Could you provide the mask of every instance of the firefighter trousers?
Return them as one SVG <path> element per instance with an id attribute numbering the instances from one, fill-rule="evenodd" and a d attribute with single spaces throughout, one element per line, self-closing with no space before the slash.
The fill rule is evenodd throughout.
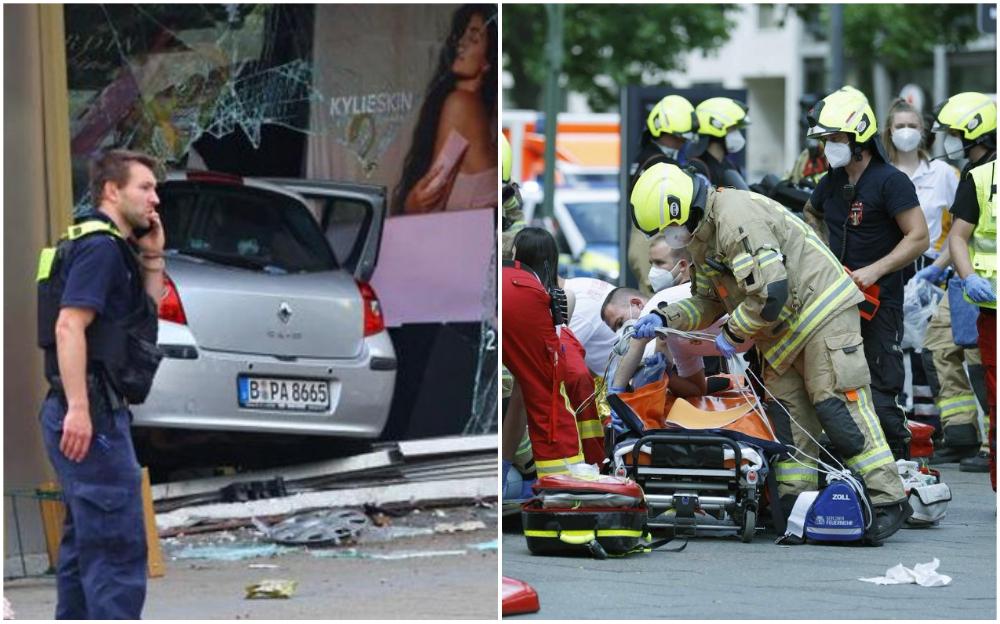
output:
<path id="1" fill-rule="evenodd" d="M 528 429 L 538 476 L 568 471 L 569 465 L 583 461 L 574 412 L 567 397 L 565 381 L 566 369 L 564 354 L 550 312 L 550 296 L 533 273 L 520 268 L 505 266 L 502 270 L 502 326 L 503 362 L 521 388 L 528 421 Z"/>
<path id="2" fill-rule="evenodd" d="M 931 351 L 934 370 L 937 380 L 937 387 L 932 388 L 936 394 L 936 404 L 940 411 L 941 424 L 943 429 L 953 425 L 970 425 L 977 428 L 978 415 L 975 395 L 963 365 L 965 359 L 966 351 L 963 347 L 956 345 L 952 334 L 949 298 L 944 296 L 928 325 L 924 343 L 924 349 Z"/>
<path id="3" fill-rule="evenodd" d="M 57 592 L 56 619 L 140 619 L 145 598 L 147 571 L 147 551 L 141 493 L 141 473 L 132 444 L 129 412 L 125 409 L 103 414 L 92 414 L 93 436 L 89 452 L 81 463 L 73 462 L 66 458 L 59 449 L 66 410 L 60 396 L 51 392 L 42 405 L 40 417 L 44 445 L 61 487 L 66 513 L 57 566 Z"/>
<path id="4" fill-rule="evenodd" d="M 819 477 L 816 460 L 820 452 L 817 442 L 824 431 L 848 467 L 863 479 L 873 503 L 877 505 L 896 503 L 905 498 L 893 455 L 888 446 L 873 405 L 869 371 L 865 356 L 857 312 L 853 308 L 840 312 L 809 337 L 804 347 L 784 373 L 779 375 L 770 365 L 765 365 L 764 383 L 799 425 L 792 422 L 786 413 L 773 404 L 767 410 L 778 439 L 799 449 L 792 457 L 778 462 L 775 467 L 780 496 L 793 495 L 818 488 Z"/>
<path id="5" fill-rule="evenodd" d="M 887 442 L 897 459 L 908 457 L 909 430 L 905 427 L 905 412 L 899 401 L 903 391 L 904 377 L 903 353 L 900 346 L 903 329 L 902 309 L 882 307 L 878 310 L 873 319 L 867 321 L 859 319 L 864 348 L 871 378 L 870 389 L 872 402 Z"/>

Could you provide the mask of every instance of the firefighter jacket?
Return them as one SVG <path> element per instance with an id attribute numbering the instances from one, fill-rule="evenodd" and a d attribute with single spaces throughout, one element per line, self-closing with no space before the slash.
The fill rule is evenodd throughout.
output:
<path id="1" fill-rule="evenodd" d="M 738 344 L 752 337 L 767 362 L 780 374 L 786 370 L 814 333 L 839 311 L 857 306 L 864 296 L 829 249 L 804 222 L 776 202 L 753 192 L 719 188 L 709 190 L 704 215 L 688 247 L 693 257 L 692 274 L 692 297 L 660 308 L 666 326 L 687 331 L 706 327 L 725 312 L 731 315 L 723 330 Z"/>

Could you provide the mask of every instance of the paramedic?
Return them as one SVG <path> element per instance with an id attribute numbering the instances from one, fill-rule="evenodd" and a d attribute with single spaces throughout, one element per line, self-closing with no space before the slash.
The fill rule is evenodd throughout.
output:
<path id="1" fill-rule="evenodd" d="M 930 246 L 927 225 L 913 184 L 906 175 L 891 165 L 880 140 L 873 111 L 862 94 L 852 89 L 841 89 L 819 101 L 809 114 L 811 129 L 808 136 L 822 140 L 830 172 L 820 180 L 805 207 L 805 218 L 821 236 L 828 231 L 828 244 L 837 260 L 853 272 L 853 280 L 862 291 L 877 285 L 880 304 L 873 318 L 860 320 L 865 352 L 872 378 L 871 390 L 876 412 L 888 443 L 897 459 L 909 457 L 909 432 L 905 425 L 905 414 L 899 403 L 904 381 L 903 354 L 900 346 L 903 331 L 902 310 L 904 277 L 903 270 Z"/>
<path id="2" fill-rule="evenodd" d="M 721 355 L 732 359 L 738 346 L 753 338 L 764 359 L 764 384 L 781 402 L 769 404 L 768 413 L 780 441 L 794 446 L 798 460 L 786 459 L 775 466 L 782 508 L 788 514 L 797 494 L 818 488 L 817 445 L 815 440 L 824 429 L 848 466 L 862 477 L 875 508 L 875 518 L 867 538 L 877 543 L 895 533 L 913 512 L 906 501 L 895 463 L 872 407 L 869 369 L 863 354 L 857 305 L 864 297 L 833 254 L 805 224 L 778 203 L 751 192 L 712 187 L 672 165 L 656 165 L 644 174 L 630 196 L 632 222 L 649 236 L 662 231 L 671 247 L 688 247 L 692 255 L 692 297 L 652 311 L 634 325 L 637 337 L 652 337 L 659 326 L 692 331 L 708 327 L 724 313 L 730 314 L 715 342 Z"/>
<path id="3" fill-rule="evenodd" d="M 574 433 L 578 432 L 585 463 L 599 465 L 604 459 L 604 433 L 594 398 L 595 382 L 587 367 L 584 348 L 567 324 L 575 313 L 575 298 L 572 293 L 566 292 L 566 309 L 555 328 L 561 350 L 560 356 L 564 367 L 564 377 L 565 403 L 575 415 L 576 425 Z M 558 249 L 554 238 L 545 228 L 527 227 L 518 232 L 513 241 L 514 259 L 526 266 L 541 267 L 546 277 L 544 285 L 552 297 L 558 297 L 563 293 L 557 273 L 558 261 Z"/>
<path id="4" fill-rule="evenodd" d="M 942 391 L 939 403 L 945 443 L 935 450 L 934 461 L 939 463 L 960 460 L 963 470 L 988 472 L 988 462 L 976 452 L 979 447 L 975 404 L 961 361 L 962 348 L 956 346 L 952 337 L 949 299 L 945 298 L 929 324 L 925 348 L 932 349 Z M 966 92 L 951 97 L 935 107 L 933 131 L 946 131 L 945 147 L 946 155 L 955 158 L 966 157 L 968 162 L 962 172 L 951 213 L 954 218 L 962 212 L 965 223 L 976 226 L 979 213 L 975 181 L 969 174 L 971 170 L 994 160 L 996 156 L 996 106 L 990 97 L 980 93 Z M 933 264 L 918 272 L 917 276 L 934 283 L 939 282 L 952 262 L 951 250 L 947 247 Z M 971 379 L 982 366 L 975 358 L 990 358 L 977 349 L 967 350 Z M 988 456 L 988 440 L 982 440 L 986 447 Z M 989 412 L 988 403 L 983 410 Z"/>
<path id="5" fill-rule="evenodd" d="M 712 185 L 748 190 L 748 186 L 737 167 L 726 159 L 726 154 L 734 154 L 743 150 L 746 142 L 742 129 L 749 125 L 748 108 L 743 102 L 725 97 L 715 97 L 704 101 L 696 107 L 699 139 L 692 147 L 690 164 L 700 173 L 708 178 Z"/>
<path id="6" fill-rule="evenodd" d="M 642 133 L 640 151 L 629 172 L 630 177 L 629 190 L 633 187 L 639 176 L 647 169 L 653 165 L 661 162 L 679 164 L 684 146 L 697 138 L 698 120 L 695 109 L 687 99 L 679 95 L 668 95 L 660 100 L 651 110 L 647 117 L 646 128 Z M 628 259 L 629 265 L 639 285 L 639 290 L 648 295 L 652 292 L 647 279 L 649 264 L 647 257 L 649 245 L 645 237 L 632 227 L 628 250 Z"/>
<path id="7" fill-rule="evenodd" d="M 978 342 L 986 374 L 987 395 L 989 406 L 990 472 L 992 488 L 996 491 L 996 291 L 997 258 L 996 253 L 996 159 L 971 170 L 968 175 L 974 185 L 974 197 L 960 191 L 952 210 L 955 219 L 949 238 L 955 268 L 962 279 L 966 298 L 979 306 L 979 316 L 977 322 Z"/>
<path id="8" fill-rule="evenodd" d="M 93 160 L 90 167 L 90 193 L 97 210 L 70 228 L 54 257 L 43 252 L 39 273 L 39 342 L 45 352 L 45 369 L 51 388 L 41 408 L 40 418 L 45 449 L 60 483 L 67 510 L 58 559 L 56 619 L 139 619 L 145 601 L 147 552 L 141 492 L 141 474 L 131 439 L 129 401 L 141 402 L 149 390 L 159 357 L 149 368 L 134 347 L 126 347 L 124 354 L 108 345 L 130 344 L 139 331 L 152 333 L 151 347 L 155 353 L 156 307 L 163 289 L 164 233 L 158 213 L 154 159 L 137 152 L 110 149 Z M 149 231 L 137 239 L 132 238 L 139 229 Z M 133 371 L 127 379 L 122 370 Z"/>
<path id="9" fill-rule="evenodd" d="M 569 471 L 569 466 L 583 461 L 574 413 L 565 397 L 566 363 L 551 309 L 552 298 L 546 285 L 550 283 L 549 273 L 557 270 L 555 266 L 532 267 L 515 260 L 504 261 L 501 276 L 502 300 L 502 362 L 512 375 L 526 411 L 528 428 L 538 476 Z M 504 483 L 511 462 L 504 458 Z"/>

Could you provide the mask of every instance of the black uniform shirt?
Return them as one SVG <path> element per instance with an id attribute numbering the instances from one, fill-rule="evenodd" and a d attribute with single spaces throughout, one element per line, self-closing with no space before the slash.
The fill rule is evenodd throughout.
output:
<path id="1" fill-rule="evenodd" d="M 846 199 L 844 188 L 849 179 L 844 168 L 834 169 L 821 179 L 812 194 L 810 202 L 815 209 L 823 214 L 829 233 L 829 247 L 842 263 L 851 270 L 868 266 L 890 253 L 903 238 L 903 234 L 895 220 L 896 215 L 919 205 L 914 185 L 906 174 L 876 157 L 872 159 L 855 186 L 852 200 Z M 903 271 L 888 273 L 879 280 L 881 306 L 901 308 L 903 296 Z"/>
<path id="2" fill-rule="evenodd" d="M 143 303 L 137 296 L 138 290 L 134 281 L 142 277 L 133 273 L 126 262 L 119 243 L 106 234 L 94 234 L 75 241 L 69 259 L 61 267 L 65 285 L 60 303 L 61 307 L 89 308 L 111 320 L 120 320 L 141 307 Z M 109 219 L 100 214 L 98 216 L 88 215 L 88 219 L 95 218 L 111 223 Z"/>

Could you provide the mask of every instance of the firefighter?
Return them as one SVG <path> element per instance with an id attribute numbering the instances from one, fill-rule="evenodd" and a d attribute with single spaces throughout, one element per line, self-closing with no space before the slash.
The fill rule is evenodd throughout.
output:
<path id="1" fill-rule="evenodd" d="M 992 488 L 996 491 L 996 277 L 997 270 L 995 197 L 996 191 L 996 159 L 971 170 L 967 176 L 973 183 L 975 193 L 974 199 L 960 193 L 952 209 L 955 220 L 949 236 L 949 243 L 956 271 L 962 279 L 965 298 L 979 306 L 979 316 L 977 320 L 978 343 L 986 375 L 987 394 L 989 406 L 990 470 Z"/>
<path id="2" fill-rule="evenodd" d="M 893 457 L 878 422 L 871 398 L 870 377 L 862 346 L 857 304 L 865 299 L 836 258 L 808 226 L 771 199 L 746 191 L 713 187 L 673 165 L 656 165 L 644 174 L 630 196 L 632 219 L 638 229 L 651 236 L 661 231 L 669 245 L 691 250 L 692 297 L 655 310 L 635 323 L 636 337 L 651 337 L 660 326 L 690 331 L 705 328 L 725 312 L 730 315 L 715 343 L 723 357 L 733 357 L 741 344 L 752 338 L 764 356 L 764 384 L 815 440 L 823 429 L 849 467 L 863 479 L 874 506 L 875 518 L 867 538 L 878 543 L 895 533 L 913 512 L 906 500 Z M 797 494 L 818 487 L 817 444 L 791 423 L 786 413 L 772 403 L 767 410 L 780 440 L 799 449 L 775 466 L 783 510 L 789 512 Z"/>
<path id="3" fill-rule="evenodd" d="M 984 439 L 980 445 L 974 394 L 962 365 L 964 350 L 972 381 L 978 381 L 976 374 L 982 375 L 981 354 L 978 349 L 965 350 L 955 344 L 952 336 L 949 301 L 945 297 L 929 325 L 924 348 L 933 352 L 933 361 L 940 384 L 939 404 L 943 434 L 943 444 L 936 449 L 932 463 L 946 463 L 961 460 L 962 470 L 988 472 L 988 441 Z M 945 146 L 946 155 L 955 158 L 966 157 L 968 161 L 961 174 L 951 213 L 957 216 L 956 207 L 967 216 L 966 223 L 975 223 L 977 218 L 976 189 L 969 171 L 996 159 L 996 106 L 990 97 L 975 91 L 955 95 L 938 105 L 933 112 L 934 121 L 932 131 L 946 131 Z M 952 262 L 951 247 L 945 247 L 935 262 L 918 272 L 916 276 L 934 283 L 939 282 Z M 986 453 L 976 453 L 982 446 L 986 447 Z M 989 412 L 988 403 L 983 410 Z"/>
<path id="4" fill-rule="evenodd" d="M 631 189 L 643 172 L 656 163 L 666 163 L 679 164 L 682 150 L 686 144 L 697 139 L 698 121 L 694 106 L 685 98 L 679 95 L 668 95 L 660 100 L 651 110 L 647 118 L 646 127 L 642 135 L 640 152 L 631 167 L 629 189 Z M 632 228 L 628 248 L 628 259 L 629 265 L 638 282 L 640 291 L 648 297 L 653 293 L 647 275 L 650 268 L 648 257 L 649 243 L 641 233 Z"/>
<path id="5" fill-rule="evenodd" d="M 905 425 L 905 414 L 899 402 L 904 382 L 903 354 L 900 346 L 903 332 L 903 300 L 904 270 L 929 247 L 928 227 L 913 184 L 907 175 L 891 165 L 878 133 L 875 116 L 866 98 L 857 90 L 845 88 L 826 96 L 809 112 L 810 136 L 824 141 L 824 151 L 830 166 L 830 172 L 820 180 L 805 207 L 804 216 L 826 239 L 837 260 L 853 272 L 853 279 L 859 288 L 878 298 L 880 306 L 861 321 L 864 349 L 872 377 L 872 398 L 886 438 L 897 459 L 909 457 L 909 432 Z"/>
<path id="6" fill-rule="evenodd" d="M 511 259 L 510 249 L 514 235 L 525 226 L 522 207 L 519 185 L 511 180 L 512 160 L 512 150 L 506 135 L 501 134 L 502 162 L 502 184 L 501 188 L 502 202 L 502 221 L 501 225 L 502 237 L 502 258 Z"/>
<path id="7" fill-rule="evenodd" d="M 692 147 L 690 164 L 700 173 L 706 176 L 713 185 L 748 190 L 748 186 L 738 168 L 726 159 L 726 155 L 741 152 L 746 142 L 742 129 L 749 125 L 748 108 L 743 102 L 727 97 L 714 97 L 701 102 L 696 108 L 699 139 Z"/>

